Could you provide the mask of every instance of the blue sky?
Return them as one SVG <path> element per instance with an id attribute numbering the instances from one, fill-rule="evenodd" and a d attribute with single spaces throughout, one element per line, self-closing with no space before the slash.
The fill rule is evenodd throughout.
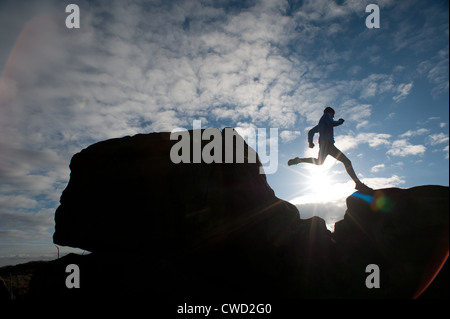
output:
<path id="1" fill-rule="evenodd" d="M 325 106 L 330 105 L 336 110 L 336 118 L 345 118 L 345 123 L 335 129 L 336 146 L 347 154 L 360 178 L 371 187 L 410 187 L 430 184 L 449 185 L 449 10 L 447 1 L 324 1 L 73 1 L 50 1 L 1 1 L 0 9 L 0 265 L 56 257 L 56 249 L 52 243 L 54 213 L 69 178 L 69 163 L 72 155 L 91 144 L 104 139 L 149 132 L 170 131 L 177 127 L 192 128 L 192 120 L 202 120 L 202 127 L 225 127 L 278 129 L 278 170 L 266 177 L 278 196 L 297 205 L 303 219 L 317 214 L 325 219 L 330 230 L 345 212 L 345 198 L 351 194 L 354 186 L 341 164 L 329 157 L 321 168 L 306 164 L 288 167 L 287 160 L 296 156 L 316 156 L 319 149 L 307 149 L 307 131 L 317 123 Z M 80 8 L 80 29 L 66 29 L 65 6 L 75 2 Z M 380 29 L 367 29 L 365 8 L 368 3 L 376 3 L 380 9 Z M 71 251 L 61 246 L 61 253 Z"/>

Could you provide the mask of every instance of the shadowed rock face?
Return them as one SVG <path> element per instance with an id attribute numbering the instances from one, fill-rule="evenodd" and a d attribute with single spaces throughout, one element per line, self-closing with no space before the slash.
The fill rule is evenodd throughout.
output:
<path id="1" fill-rule="evenodd" d="M 295 206 L 277 198 L 267 183 L 265 175 L 259 173 L 260 162 L 250 163 L 173 164 L 170 158 L 170 150 L 177 141 L 171 141 L 169 133 L 154 133 L 105 141 L 93 145 L 75 155 L 70 163 L 71 173 L 69 184 L 61 196 L 61 204 L 56 211 L 54 240 L 55 244 L 76 247 L 98 253 L 132 253 L 150 257 L 149 261 L 151 266 L 167 262 L 190 283 L 169 288 L 164 280 L 159 284 L 162 290 L 177 294 L 191 286 L 190 294 L 197 295 L 214 289 L 219 295 L 233 291 L 237 294 L 254 293 L 260 294 L 281 283 L 284 269 L 293 265 L 289 260 L 299 257 L 287 252 L 303 240 L 298 234 L 299 229 L 316 229 L 315 236 L 326 234 L 323 245 L 330 244 L 330 233 L 326 228 L 324 222 L 302 221 Z M 255 152 L 245 144 L 245 158 L 251 158 L 248 152 Z"/>
<path id="2" fill-rule="evenodd" d="M 267 239 L 277 243 L 300 221 L 298 211 L 294 206 L 275 197 L 273 190 L 268 185 L 264 174 L 259 174 L 260 162 L 252 163 L 206 163 L 173 164 L 170 158 L 170 149 L 178 141 L 171 141 L 169 133 L 155 133 L 105 141 L 93 145 L 74 156 L 70 165 L 71 171 L 70 182 L 61 197 L 61 204 L 55 215 L 56 228 L 54 239 L 55 244 L 77 247 L 91 251 L 106 251 L 122 249 L 129 251 L 151 250 L 166 254 L 168 249 L 182 251 L 204 249 L 243 233 L 243 227 L 250 227 L 253 223 L 267 222 L 268 218 L 286 220 L 278 230 L 281 223 L 268 227 Z M 254 151 L 245 144 L 245 156 Z M 283 211 L 278 215 L 272 211 Z"/>
<path id="3" fill-rule="evenodd" d="M 336 223 L 334 234 L 330 234 L 321 218 L 301 219 L 296 207 L 276 197 L 263 174 L 259 174 L 260 163 L 224 163 L 172 164 L 169 151 L 177 141 L 171 141 L 169 133 L 152 133 L 104 141 L 91 146 L 72 157 L 70 181 L 61 197 L 61 203 L 55 214 L 54 244 L 76 247 L 91 251 L 91 255 L 66 257 L 80 266 L 86 288 L 69 293 L 92 297 L 101 294 L 128 297 L 138 296 L 222 298 L 254 297 L 267 298 L 378 298 L 409 298 L 417 295 L 425 288 L 442 264 L 448 251 L 448 187 L 425 186 L 408 189 L 382 189 L 370 194 L 355 193 L 347 199 L 347 211 L 343 220 Z M 60 283 L 67 261 L 58 260 L 47 270 L 35 275 L 33 296 L 64 296 L 70 292 Z M 366 267 L 369 263 L 379 265 L 381 288 L 366 288 Z M 439 275 L 435 284 L 447 276 L 446 293 L 448 297 L 448 270 Z M 245 158 L 254 151 L 245 144 Z M 444 290 L 436 289 L 432 293 L 442 296 Z M 115 278 L 114 285 L 104 278 Z M 128 295 L 122 291 L 133 291 L 133 296 Z"/>
<path id="4" fill-rule="evenodd" d="M 382 289 L 373 289 L 369 292 L 364 287 L 358 292 L 357 286 L 350 290 L 353 296 L 357 291 L 360 296 L 384 297 L 389 296 L 398 298 L 405 297 L 418 297 L 432 280 L 447 258 L 449 245 L 448 228 L 449 224 L 448 199 L 449 191 L 448 187 L 436 186 L 421 186 L 408 189 L 393 188 L 376 190 L 371 196 L 357 193 L 347 198 L 347 210 L 343 219 L 335 224 L 335 230 L 333 236 L 336 242 L 336 263 L 342 268 L 344 272 L 357 274 L 356 270 L 369 264 L 377 264 L 380 268 Z M 355 283 L 362 280 L 368 275 L 362 272 L 359 278 L 355 277 Z M 446 278 L 448 288 L 448 268 L 441 275 Z"/>

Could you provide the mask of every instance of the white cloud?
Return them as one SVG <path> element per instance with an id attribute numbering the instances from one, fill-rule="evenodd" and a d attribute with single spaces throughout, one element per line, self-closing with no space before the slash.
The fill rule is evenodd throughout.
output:
<path id="1" fill-rule="evenodd" d="M 427 138 L 427 142 L 431 145 L 435 145 L 449 142 L 449 137 L 447 134 L 441 133 L 437 133 L 439 134 L 433 134 L 428 136 Z"/>
<path id="2" fill-rule="evenodd" d="M 393 100 L 397 103 L 406 98 L 407 94 L 408 96 L 413 86 L 413 82 L 411 82 L 407 84 L 405 83 L 401 84 L 397 87 L 397 91 L 399 94 L 393 97 Z"/>
<path id="3" fill-rule="evenodd" d="M 316 216 L 320 217 L 325 220 L 326 226 L 329 231 L 334 231 L 334 226 L 337 221 L 343 219 L 346 209 L 345 204 L 345 200 L 339 199 L 341 200 L 332 201 L 325 203 L 313 203 L 297 204 L 296 206 L 300 214 L 300 217 L 303 219 L 311 218 L 312 216 Z"/>
<path id="4" fill-rule="evenodd" d="M 11 207 L 16 208 L 29 209 L 33 208 L 37 206 L 37 201 L 34 199 L 21 195 L 15 195 L 1 196 L 0 194 L 0 206 L 5 207 Z"/>
<path id="5" fill-rule="evenodd" d="M 400 137 L 404 138 L 406 137 L 410 137 L 419 135 L 423 135 L 429 133 L 430 131 L 429 129 L 421 128 L 422 129 L 413 130 L 409 130 L 406 132 L 400 135 Z"/>
<path id="6" fill-rule="evenodd" d="M 343 113 L 342 117 L 343 117 L 347 120 L 359 122 L 368 122 L 363 119 L 370 118 L 372 111 L 372 104 L 361 104 L 357 101 L 353 99 L 350 100 L 345 101 L 339 109 L 337 110 L 339 114 Z M 358 125 L 360 124 L 362 123 L 358 123 Z"/>
<path id="7" fill-rule="evenodd" d="M 356 82 L 357 86 L 361 88 L 361 92 L 360 97 L 364 99 L 368 99 L 388 92 L 392 92 L 394 87 L 394 83 L 393 76 L 386 74 L 371 74 L 366 78 L 361 81 Z"/>
<path id="8" fill-rule="evenodd" d="M 322 183 L 321 187 L 311 190 L 305 194 L 292 199 L 290 202 L 295 205 L 324 203 L 328 203 L 342 200 L 351 195 L 355 190 L 355 185 L 353 181 L 346 181 L 348 182 L 336 183 Z"/>
<path id="9" fill-rule="evenodd" d="M 355 136 L 351 135 L 340 135 L 335 138 L 336 144 L 341 151 L 345 151 L 357 147 L 358 145 L 367 143 L 371 147 L 376 148 L 380 146 L 389 146 L 391 142 L 389 140 L 391 136 L 390 134 L 380 133 L 360 133 Z"/>
<path id="10" fill-rule="evenodd" d="M 379 164 L 377 165 L 376 165 L 371 168 L 371 172 L 374 173 L 376 173 L 384 169 L 385 168 L 385 164 Z"/>
<path id="11" fill-rule="evenodd" d="M 406 183 L 406 180 L 402 177 L 395 175 L 389 177 L 364 178 L 362 181 L 374 189 L 376 189 L 398 187 Z"/>
<path id="12" fill-rule="evenodd" d="M 365 120 L 361 122 L 356 125 L 356 128 L 359 129 L 363 127 L 366 127 L 369 123 L 369 121 Z"/>
<path id="13" fill-rule="evenodd" d="M 295 131 L 283 130 L 279 135 L 283 143 L 287 143 L 292 141 L 296 139 L 297 137 L 301 135 L 301 132 L 299 131 Z"/>
<path id="14" fill-rule="evenodd" d="M 410 143 L 405 139 L 401 139 L 393 142 L 390 149 L 387 152 L 388 156 L 389 155 L 404 157 L 411 155 L 422 155 L 426 152 L 426 147 L 423 145 L 413 145 Z"/>
<path id="15" fill-rule="evenodd" d="M 361 141 L 354 136 L 350 135 L 338 135 L 340 136 L 335 136 L 335 145 L 343 152 L 347 151 L 347 150 L 355 148 L 359 145 Z"/>
<path id="16" fill-rule="evenodd" d="M 391 143 L 390 142 L 389 140 L 391 136 L 390 134 L 378 133 L 360 133 L 362 134 L 358 134 L 358 138 L 364 142 L 368 142 L 369 146 L 375 148 L 379 146 L 387 146 Z"/>

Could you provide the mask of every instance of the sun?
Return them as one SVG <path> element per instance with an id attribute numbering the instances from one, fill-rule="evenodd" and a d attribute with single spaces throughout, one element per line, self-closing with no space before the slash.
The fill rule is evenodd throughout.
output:
<path id="1" fill-rule="evenodd" d="M 313 193 L 318 194 L 323 194 L 323 195 L 327 194 L 331 191 L 333 180 L 332 176 L 330 176 L 329 169 L 319 169 L 323 167 L 321 167 L 311 172 L 312 174 L 308 177 L 308 181 L 309 187 Z"/>
<path id="2" fill-rule="evenodd" d="M 335 161 L 329 161 L 320 166 L 313 165 L 303 167 L 306 171 L 302 174 L 304 179 L 302 184 L 306 186 L 303 190 L 299 199 L 301 198 L 303 202 L 316 203 L 324 203 L 339 200 L 348 197 L 352 190 L 352 182 L 343 180 L 342 172 L 335 165 Z"/>
<path id="3" fill-rule="evenodd" d="M 312 200 L 317 203 L 331 201 L 336 199 L 340 197 L 339 185 L 335 179 L 335 175 L 330 166 L 314 166 L 309 169 L 306 175 L 307 192 Z"/>
<path id="4" fill-rule="evenodd" d="M 339 162 L 332 158 L 328 158 L 322 165 L 303 164 L 299 167 L 291 168 L 291 171 L 298 176 L 291 199 L 289 201 L 295 205 L 314 204 L 341 203 L 356 190 L 354 188 L 354 183 L 347 175 L 343 165 Z"/>

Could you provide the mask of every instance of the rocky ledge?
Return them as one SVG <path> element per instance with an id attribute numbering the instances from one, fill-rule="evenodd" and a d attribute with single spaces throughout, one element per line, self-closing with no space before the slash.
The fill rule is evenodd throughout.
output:
<path id="1" fill-rule="evenodd" d="M 448 208 L 449 188 L 440 186 L 420 186 L 408 189 L 379 189 L 370 194 L 356 193 L 347 198 L 347 209 L 344 219 L 336 223 L 334 233 L 329 233 L 322 218 L 303 219 L 295 206 L 276 197 L 260 170 L 261 164 L 257 156 L 255 161 L 250 161 L 254 152 L 237 134 L 232 148 L 244 142 L 244 163 L 227 163 L 223 156 L 223 161 L 175 164 L 170 158 L 171 148 L 179 141 L 170 139 L 170 133 L 153 133 L 107 140 L 92 145 L 73 156 L 70 166 L 71 176 L 55 215 L 54 244 L 82 248 L 92 253 L 85 255 L 70 255 L 49 263 L 32 277 L 29 297 L 115 297 L 132 298 L 141 297 L 185 299 L 249 298 L 263 300 L 278 298 L 381 298 L 448 297 Z M 81 288 L 69 290 L 64 283 L 68 275 L 65 271 L 67 264 L 79 265 Z M 189 131 L 192 146 L 196 135 Z M 202 149 L 207 141 L 201 141 Z"/>

